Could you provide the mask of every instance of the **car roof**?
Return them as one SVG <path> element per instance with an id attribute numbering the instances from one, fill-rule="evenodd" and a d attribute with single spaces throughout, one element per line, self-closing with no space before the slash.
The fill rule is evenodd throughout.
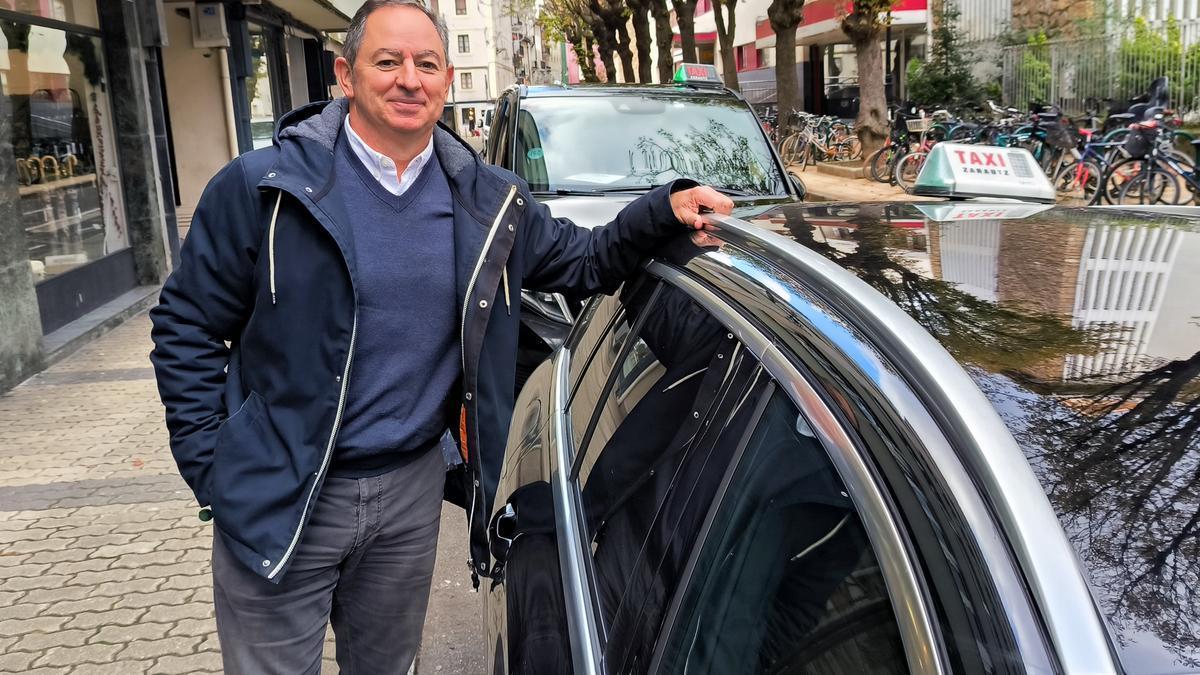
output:
<path id="1" fill-rule="evenodd" d="M 788 204 L 737 213 L 744 221 L 731 241 L 752 244 L 784 273 L 810 285 L 817 269 L 796 264 L 796 245 L 864 281 L 936 339 L 982 392 L 1028 461 L 1089 579 L 1092 596 L 1106 621 L 1126 671 L 1133 674 L 1170 672 L 1200 663 L 1200 599 L 1191 591 L 1200 575 L 1200 490 L 1195 489 L 1200 465 L 1200 293 L 1200 215 L 1107 209 L 937 202 L 928 204 Z M 1016 453 L 998 453 L 973 458 L 1000 472 Z M 828 301 L 851 305 L 861 299 L 843 295 Z M 863 316 L 859 308 L 844 308 L 850 315 Z"/>
<path id="2" fill-rule="evenodd" d="M 520 96 L 524 98 L 573 97 L 579 96 L 590 97 L 633 96 L 650 94 L 661 96 L 685 96 L 689 97 L 704 96 L 716 98 L 728 98 L 741 99 L 740 95 L 716 83 L 706 84 L 614 84 L 533 85 L 520 87 Z"/>

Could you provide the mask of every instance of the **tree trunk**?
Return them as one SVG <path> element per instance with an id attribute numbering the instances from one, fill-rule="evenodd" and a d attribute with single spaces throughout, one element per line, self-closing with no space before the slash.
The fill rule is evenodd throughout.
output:
<path id="1" fill-rule="evenodd" d="M 778 123 L 785 122 L 789 113 L 793 110 L 799 110 L 801 105 L 799 77 L 796 70 L 796 50 L 795 43 L 796 25 L 776 31 L 776 77 L 778 116 Z"/>
<path id="2" fill-rule="evenodd" d="M 633 52 L 630 45 L 631 40 L 624 18 L 614 31 L 616 38 L 616 49 L 620 58 L 625 82 L 632 83 L 636 81 L 636 76 L 633 61 Z"/>
<path id="3" fill-rule="evenodd" d="M 682 44 L 682 61 L 686 63 L 694 63 L 698 61 L 698 56 L 695 38 L 694 25 L 696 0 L 671 0 L 675 12 Z"/>
<path id="4" fill-rule="evenodd" d="M 720 56 L 722 64 L 722 76 L 726 87 L 733 90 L 738 90 L 738 84 L 736 64 L 733 48 L 734 33 L 736 25 L 736 0 L 714 0 L 714 15 L 720 47 Z M 728 10 L 728 26 L 722 11 L 723 7 Z"/>
<path id="5" fill-rule="evenodd" d="M 862 154 L 865 158 L 882 146 L 887 139 L 888 129 L 881 48 L 878 30 L 865 37 L 852 37 L 856 53 L 858 68 L 860 96 L 859 113 L 855 123 L 857 135 L 861 142 Z"/>
<path id="6" fill-rule="evenodd" d="M 659 83 L 667 83 L 672 81 L 674 68 L 672 52 L 673 42 L 673 32 L 670 25 L 669 10 L 666 0 L 651 0 L 650 7 L 655 23 L 655 39 L 658 53 L 657 64 Z"/>
<path id="7" fill-rule="evenodd" d="M 628 4 L 632 11 L 632 20 L 635 37 L 638 63 L 637 68 L 638 81 L 643 84 L 652 83 L 652 69 L 651 42 L 649 22 L 649 0 L 628 0 Z"/>
<path id="8" fill-rule="evenodd" d="M 579 37 L 571 41 L 580 69 L 582 78 L 584 82 L 598 82 L 595 66 L 591 40 L 584 37 Z"/>
<path id="9" fill-rule="evenodd" d="M 768 9 L 768 17 L 770 25 L 776 36 L 776 77 L 777 103 L 779 115 L 778 122 L 785 123 L 791 111 L 800 109 L 801 103 L 799 77 L 796 71 L 796 53 L 795 36 L 797 27 L 803 19 L 803 0 L 773 0 Z"/>
<path id="10" fill-rule="evenodd" d="M 595 39 L 601 61 L 605 70 L 605 81 L 611 83 L 616 82 L 616 70 L 613 53 L 616 48 L 615 37 L 595 7 L 597 3 L 593 0 L 593 8 L 594 16 L 592 26 L 592 32 Z"/>

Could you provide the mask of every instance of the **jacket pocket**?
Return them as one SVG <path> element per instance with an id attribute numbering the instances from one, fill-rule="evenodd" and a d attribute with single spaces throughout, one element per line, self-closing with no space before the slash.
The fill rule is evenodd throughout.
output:
<path id="1" fill-rule="evenodd" d="M 257 393 L 252 392 L 241 407 L 225 421 L 219 432 L 213 458 L 211 496 L 214 518 L 225 533 L 253 551 L 264 554 L 278 549 L 281 542 L 290 538 L 300 493 L 305 483 L 303 475 L 297 468 L 285 438 L 280 434 L 264 401 Z"/>

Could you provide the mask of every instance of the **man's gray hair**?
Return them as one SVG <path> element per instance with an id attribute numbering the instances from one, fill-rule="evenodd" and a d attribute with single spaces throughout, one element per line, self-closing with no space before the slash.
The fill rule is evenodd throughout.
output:
<path id="1" fill-rule="evenodd" d="M 355 13 L 350 23 L 343 48 L 343 55 L 349 63 L 353 64 L 362 42 L 366 21 L 369 15 L 381 8 L 408 6 L 418 9 L 428 17 L 434 25 L 443 45 L 447 65 L 449 65 L 449 36 L 446 24 L 442 17 L 434 12 L 421 0 L 366 0 Z"/>

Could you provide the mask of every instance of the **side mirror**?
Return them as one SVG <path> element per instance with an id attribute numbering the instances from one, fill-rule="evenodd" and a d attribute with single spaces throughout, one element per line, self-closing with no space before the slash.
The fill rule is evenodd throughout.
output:
<path id="1" fill-rule="evenodd" d="M 512 503 L 506 503 L 503 508 L 494 514 L 488 528 L 488 541 L 491 554 L 498 569 L 503 567 L 507 561 L 511 547 L 516 537 L 516 523 L 517 515 Z"/>
<path id="2" fill-rule="evenodd" d="M 789 172 L 787 175 L 789 180 L 799 199 L 804 200 L 807 196 L 807 190 L 806 186 L 800 178 L 794 174 Z"/>

